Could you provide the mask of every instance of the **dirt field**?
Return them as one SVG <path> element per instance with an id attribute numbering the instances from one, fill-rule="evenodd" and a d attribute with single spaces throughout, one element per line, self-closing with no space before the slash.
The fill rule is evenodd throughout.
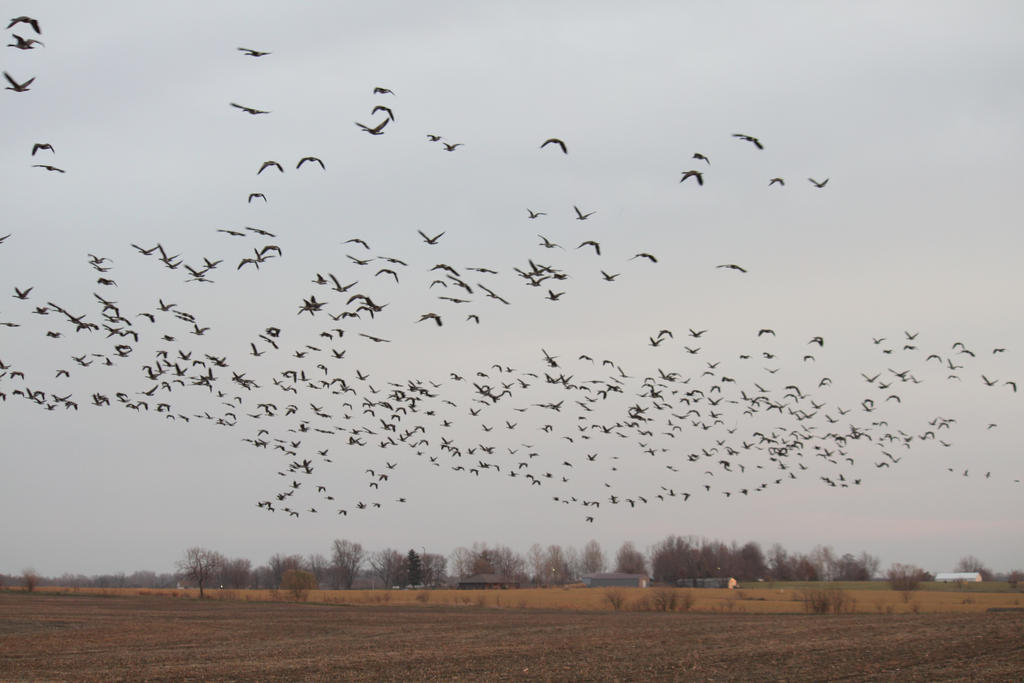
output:
<path id="1" fill-rule="evenodd" d="M 437 606 L 363 606 L 172 599 L 164 597 L 31 594 L 0 592 L 0 680 L 225 680 L 510 680 L 649 680 L 653 679 L 728 680 L 1020 680 L 1024 666 L 1024 613 L 848 615 L 838 616 L 554 611 Z"/>

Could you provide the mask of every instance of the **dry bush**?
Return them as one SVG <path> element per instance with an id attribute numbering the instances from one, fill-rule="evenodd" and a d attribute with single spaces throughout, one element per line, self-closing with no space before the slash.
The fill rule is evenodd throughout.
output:
<path id="1" fill-rule="evenodd" d="M 919 614 L 920 612 L 920 604 L 915 601 L 910 604 L 910 611 L 915 614 Z"/>
<path id="2" fill-rule="evenodd" d="M 281 589 L 288 591 L 296 601 L 305 601 L 308 597 L 309 591 L 317 589 L 317 582 L 315 576 L 310 572 L 294 569 L 289 569 L 282 574 Z"/>
<path id="3" fill-rule="evenodd" d="M 614 610 L 620 610 L 623 606 L 625 602 L 626 596 L 625 592 L 621 589 L 617 588 L 607 588 L 604 593 L 605 600 L 611 605 Z"/>
<path id="4" fill-rule="evenodd" d="M 656 611 L 675 611 L 677 608 L 678 598 L 675 590 L 668 588 L 660 588 L 652 591 L 651 600 L 653 607 Z"/>
<path id="5" fill-rule="evenodd" d="M 887 573 L 887 578 L 893 590 L 902 591 L 911 591 L 917 589 L 922 581 L 925 577 L 925 572 L 921 568 L 911 565 L 907 565 L 896 563 L 891 566 Z"/>
<path id="6" fill-rule="evenodd" d="M 429 591 L 418 591 L 415 596 L 415 600 L 422 603 L 427 603 L 430 599 L 430 595 Z"/>
<path id="7" fill-rule="evenodd" d="M 685 590 L 681 592 L 678 604 L 679 608 L 683 611 L 689 611 L 694 605 L 696 600 L 694 594 L 691 590 Z"/>
<path id="8" fill-rule="evenodd" d="M 815 614 L 837 614 L 850 613 L 855 610 L 856 602 L 846 591 L 833 587 L 818 589 L 809 589 L 801 591 L 801 598 L 804 604 L 805 611 Z"/>
<path id="9" fill-rule="evenodd" d="M 40 576 L 32 569 L 25 569 L 22 573 L 23 584 L 27 592 L 33 592 L 39 584 Z"/>
<path id="10" fill-rule="evenodd" d="M 479 607 L 485 607 L 487 604 L 487 598 L 486 594 L 481 592 L 475 596 L 475 601 L 474 599 L 475 604 Z"/>
<path id="11" fill-rule="evenodd" d="M 644 594 L 639 597 L 632 603 L 631 608 L 634 611 L 651 611 L 653 608 L 652 601 L 648 595 Z"/>

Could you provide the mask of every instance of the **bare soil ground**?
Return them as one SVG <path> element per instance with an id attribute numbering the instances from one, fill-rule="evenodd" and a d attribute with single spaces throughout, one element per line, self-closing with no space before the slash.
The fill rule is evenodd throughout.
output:
<path id="1" fill-rule="evenodd" d="M 1024 670 L 1024 613 L 851 615 L 735 614 L 587 612 L 436 606 L 353 606 L 174 599 L 162 597 L 30 594 L 0 592 L 0 680 L 497 680 L 520 679 L 561 680 L 889 680 L 912 681 L 970 680 L 1019 681 Z"/>

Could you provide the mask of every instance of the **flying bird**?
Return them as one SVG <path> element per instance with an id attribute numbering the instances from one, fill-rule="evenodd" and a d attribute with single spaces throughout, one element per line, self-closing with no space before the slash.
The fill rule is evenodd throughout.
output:
<path id="1" fill-rule="evenodd" d="M 561 139 L 555 138 L 549 138 L 539 147 L 543 148 L 549 144 L 555 144 L 559 146 L 564 154 L 567 154 L 567 148 L 565 143 Z"/>
<path id="2" fill-rule="evenodd" d="M 250 107 L 231 102 L 230 105 L 252 115 L 268 114 L 272 112 L 264 110 L 260 110 Z"/>
<path id="3" fill-rule="evenodd" d="M 689 170 L 682 173 L 682 177 L 679 182 L 681 183 L 691 177 L 695 177 L 699 185 L 703 185 L 703 174 L 696 170 Z"/>
<path id="4" fill-rule="evenodd" d="M 808 178 L 809 182 L 810 182 L 817 188 L 824 188 L 829 181 L 829 178 L 827 178 L 823 181 L 818 181 L 812 178 Z"/>
<path id="5" fill-rule="evenodd" d="M 55 154 L 55 151 L 52 145 L 48 143 L 34 143 L 31 154 L 35 156 L 36 152 L 40 150 L 48 150 Z"/>
<path id="6" fill-rule="evenodd" d="M 254 50 L 249 48 L 242 47 L 238 47 L 237 50 L 243 52 L 246 56 L 259 57 L 265 56 L 271 54 L 271 52 L 267 52 Z"/>
<path id="7" fill-rule="evenodd" d="M 764 149 L 762 143 L 756 138 L 752 136 L 745 134 L 738 133 L 734 133 L 732 136 L 752 143 L 759 149 Z"/>
<path id="8" fill-rule="evenodd" d="M 41 34 L 38 21 L 36 19 L 26 16 L 22 16 L 11 19 L 6 29 L 10 29 L 19 23 L 24 23 L 30 25 L 37 34 Z"/>
<path id="9" fill-rule="evenodd" d="M 284 173 L 282 166 L 278 162 L 271 160 L 264 161 L 256 175 L 258 175 L 268 168 L 272 167 L 276 167 L 280 172 Z"/>
<path id="10" fill-rule="evenodd" d="M 719 268 L 723 268 L 732 269 L 738 271 L 742 273 L 747 273 L 748 271 L 744 268 L 738 265 L 734 264 L 722 264 L 715 267 Z"/>
<path id="11" fill-rule="evenodd" d="M 16 34 L 12 34 L 12 36 L 16 41 L 16 43 L 9 44 L 6 46 L 17 48 L 17 49 L 28 50 L 34 49 L 34 45 L 46 46 L 45 44 L 38 40 L 30 38 L 26 39 Z"/>
<path id="12" fill-rule="evenodd" d="M 311 162 L 319 164 L 324 171 L 326 167 L 320 158 L 312 156 L 306 156 L 301 158 L 297 164 L 296 169 L 300 168 L 306 161 Z"/>
<path id="13" fill-rule="evenodd" d="M 27 92 L 29 89 L 29 85 L 36 79 L 34 77 L 22 83 L 19 83 L 12 78 L 5 70 L 3 74 L 10 85 L 5 88 L 16 92 Z"/>
<path id="14" fill-rule="evenodd" d="M 577 220 L 585 220 L 594 214 L 597 211 L 592 211 L 584 214 L 578 207 L 574 205 L 573 209 L 574 208 L 576 215 Z"/>

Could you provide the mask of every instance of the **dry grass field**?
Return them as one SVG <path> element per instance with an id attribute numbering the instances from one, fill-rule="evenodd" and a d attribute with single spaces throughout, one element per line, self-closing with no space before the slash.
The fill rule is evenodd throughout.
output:
<path id="1" fill-rule="evenodd" d="M 442 590 L 362 590 L 350 591 L 312 590 L 300 597 L 283 590 L 207 590 L 206 595 L 210 600 L 256 602 L 301 601 L 333 605 L 437 606 L 595 611 L 684 611 L 716 613 L 778 614 L 808 612 L 808 601 L 824 591 L 824 597 L 838 598 L 839 603 L 826 611 L 845 614 L 978 613 L 993 608 L 1024 608 L 1024 592 L 1014 591 L 991 592 L 993 587 L 979 584 L 957 590 L 938 584 L 936 589 L 902 592 L 890 590 L 884 582 L 860 582 L 842 584 L 782 583 L 735 590 L 666 588 L 632 589 L 585 588 L 578 586 L 561 588 L 476 591 Z M 87 595 L 160 596 L 192 599 L 198 597 L 197 589 L 75 589 L 44 587 L 39 591 Z"/>
<path id="2" fill-rule="evenodd" d="M 0 592 L 0 680 L 489 680 L 707 680 L 818 680 L 831 679 L 923 681 L 956 680 L 1020 680 L 1024 654 L 1024 612 L 868 615 L 844 615 L 680 613 L 460 607 L 431 604 L 348 605 L 232 600 L 170 599 L 160 596 Z"/>

